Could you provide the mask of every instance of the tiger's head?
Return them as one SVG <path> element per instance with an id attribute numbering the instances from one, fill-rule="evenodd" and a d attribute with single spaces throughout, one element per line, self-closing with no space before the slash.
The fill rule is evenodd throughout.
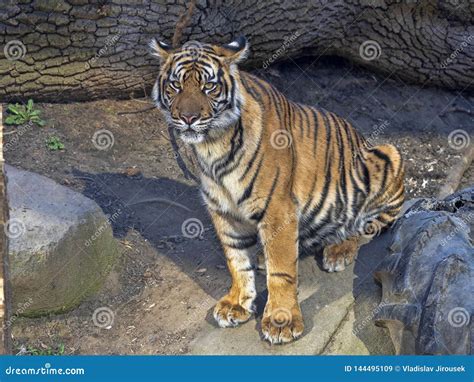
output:
<path id="1" fill-rule="evenodd" d="M 192 144 L 204 142 L 216 138 L 238 121 L 242 104 L 238 83 L 238 76 L 237 63 L 241 61 L 247 56 L 248 46 L 246 39 L 242 37 L 228 44 L 221 46 L 201 43 L 192 41 L 185 44 L 180 48 L 174 49 L 165 43 L 152 40 L 150 44 L 152 54 L 160 59 L 160 69 L 158 77 L 153 89 L 152 96 L 157 106 L 164 114 L 169 124 L 174 127 L 183 141 Z"/>

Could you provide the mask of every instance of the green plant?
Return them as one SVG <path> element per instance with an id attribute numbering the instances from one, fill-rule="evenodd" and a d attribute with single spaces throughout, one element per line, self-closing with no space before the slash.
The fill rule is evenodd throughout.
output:
<path id="1" fill-rule="evenodd" d="M 9 113 L 5 120 L 5 124 L 10 125 L 21 125 L 30 122 L 37 124 L 39 126 L 44 126 L 45 121 L 40 118 L 40 110 L 34 108 L 34 104 L 32 99 L 29 99 L 26 105 L 21 105 L 17 103 L 8 105 L 7 110 Z"/>
<path id="2" fill-rule="evenodd" d="M 54 151 L 63 150 L 65 146 L 64 145 L 59 138 L 55 136 L 52 136 L 48 138 L 46 142 L 47 146 L 50 151 Z"/>
<path id="3" fill-rule="evenodd" d="M 65 351 L 64 343 L 63 345 L 62 343 L 54 347 L 38 348 L 31 346 L 28 345 L 24 354 L 27 355 L 45 356 L 58 355 L 63 355 Z"/>

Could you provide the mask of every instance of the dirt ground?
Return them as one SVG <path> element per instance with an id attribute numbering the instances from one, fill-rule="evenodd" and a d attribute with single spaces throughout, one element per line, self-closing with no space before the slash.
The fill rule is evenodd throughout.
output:
<path id="1" fill-rule="evenodd" d="M 120 208 L 126 211 L 113 224 L 114 234 L 120 242 L 123 255 L 99 294 L 85 301 L 76 309 L 66 314 L 35 319 L 17 318 L 13 327 L 14 344 L 17 352 L 24 354 L 40 351 L 62 351 L 66 354 L 184 354 L 188 352 L 187 346 L 199 331 L 204 320 L 210 320 L 210 310 L 215 299 L 223 295 L 230 281 L 220 249 L 193 181 L 185 178 L 177 165 L 164 122 L 158 110 L 129 114 L 118 114 L 147 108 L 151 103 L 147 98 L 127 101 L 109 100 L 85 103 L 53 104 L 38 104 L 47 123 L 44 127 L 30 127 L 20 133 L 12 127 L 6 127 L 6 163 L 42 174 L 95 200 L 108 215 Z M 391 142 L 400 148 L 406 161 L 406 185 L 408 198 L 435 196 L 451 170 L 460 160 L 464 152 L 449 145 L 448 135 L 459 128 L 472 136 L 474 132 L 474 94 L 407 85 L 395 75 L 382 77 L 338 58 L 306 59 L 278 64 L 266 70 L 261 69 L 254 72 L 272 83 L 291 99 L 308 104 L 319 105 L 348 119 L 374 143 Z M 181 227 L 183 220 L 197 216 L 203 217 L 204 235 L 195 239 L 183 237 Z M 97 327 L 92 320 L 94 309 L 110 306 L 114 313 L 114 323 L 107 329 Z M 113 132 L 114 145 L 108 150 L 98 150 L 92 142 L 94 133 L 102 128 Z M 49 136 L 58 136 L 65 146 L 64 151 L 49 151 L 45 142 Z M 465 174 L 461 187 L 474 184 L 474 172 L 472 166 Z"/>

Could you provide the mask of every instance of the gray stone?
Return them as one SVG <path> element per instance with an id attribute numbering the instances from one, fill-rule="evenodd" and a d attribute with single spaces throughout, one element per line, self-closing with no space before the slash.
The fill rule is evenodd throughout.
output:
<path id="1" fill-rule="evenodd" d="M 119 253 L 109 221 L 100 208 L 94 201 L 43 176 L 6 165 L 7 185 L 10 213 L 9 226 L 8 224 L 10 266 L 13 300 L 12 314 L 31 316 L 64 312 L 74 307 L 99 289 Z"/>
<path id="2" fill-rule="evenodd" d="M 388 328 L 397 354 L 473 354 L 474 350 L 472 341 L 474 308 L 473 294 L 474 290 L 474 186 L 450 196 L 443 200 L 429 199 L 421 199 L 413 205 L 393 227 L 395 234 L 390 249 L 390 253 L 376 270 L 375 275 L 383 287 L 383 298 L 377 310 L 375 317 L 377 323 Z"/>

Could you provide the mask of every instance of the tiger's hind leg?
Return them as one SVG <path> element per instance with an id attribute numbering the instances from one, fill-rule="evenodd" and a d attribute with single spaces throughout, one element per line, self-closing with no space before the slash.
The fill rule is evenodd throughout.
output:
<path id="1" fill-rule="evenodd" d="M 375 146 L 366 157 L 366 165 L 370 174 L 371 191 L 374 196 L 369 199 L 367 209 L 379 213 L 371 220 L 367 221 L 359 235 L 353 236 L 338 244 L 330 245 L 324 248 L 323 257 L 323 268 L 329 272 L 341 271 L 354 260 L 358 252 L 360 246 L 367 243 L 395 221 L 402 207 L 404 200 L 404 179 L 403 162 L 399 151 L 391 144 Z"/>
<path id="2" fill-rule="evenodd" d="M 323 251 L 323 267 L 326 271 L 331 272 L 338 272 L 344 270 L 346 266 L 352 263 L 356 256 L 360 245 L 359 241 L 359 237 L 353 236 L 338 244 L 334 244 L 326 246 Z"/>

